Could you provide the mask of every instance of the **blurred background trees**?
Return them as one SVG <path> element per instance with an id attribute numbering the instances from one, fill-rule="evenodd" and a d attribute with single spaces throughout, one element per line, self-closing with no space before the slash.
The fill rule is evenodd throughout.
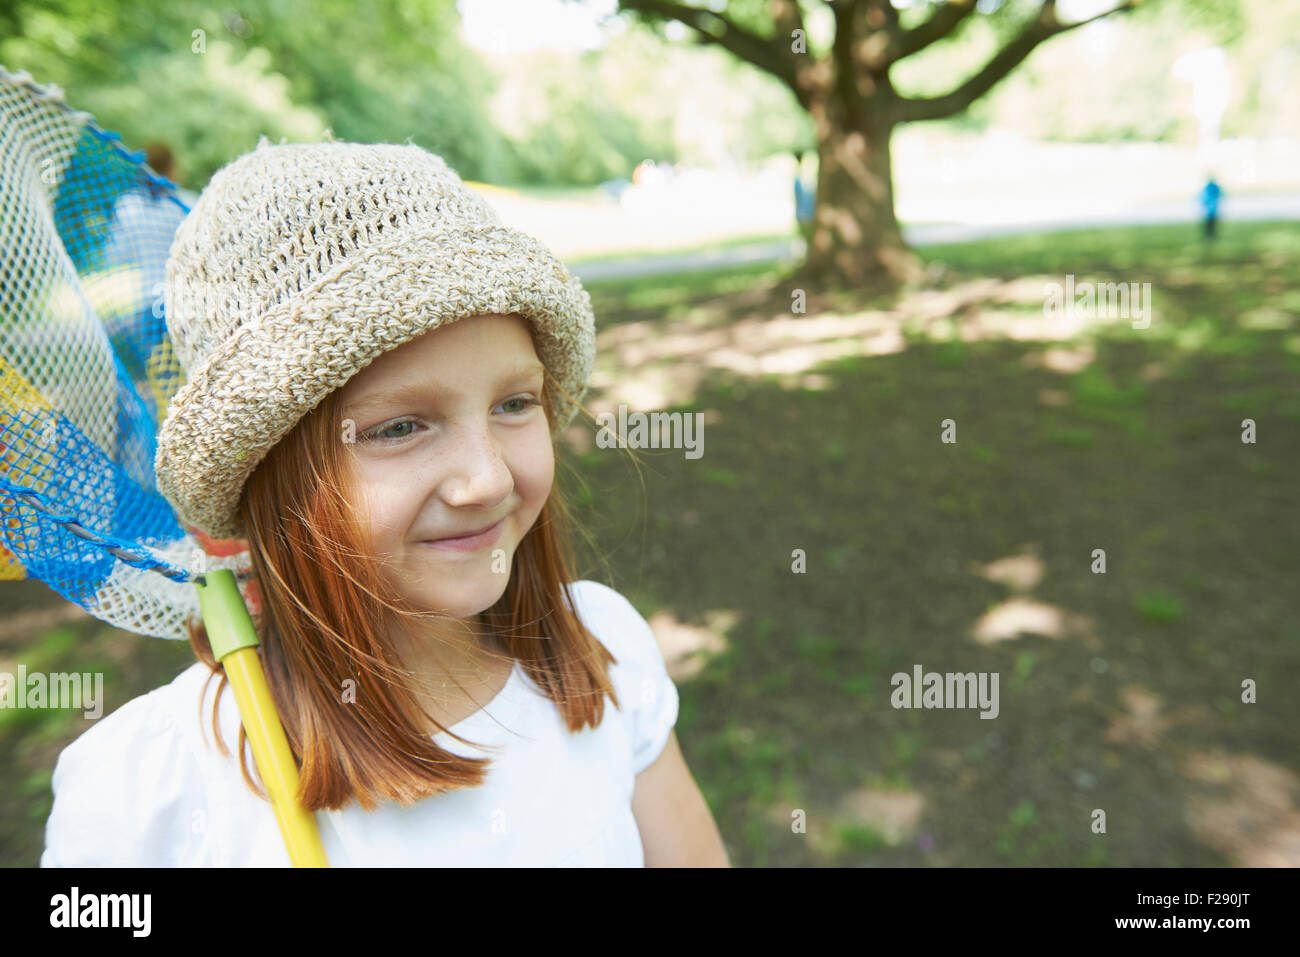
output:
<path id="1" fill-rule="evenodd" d="M 494 53 L 469 47 L 461 37 L 462 10 L 451 0 L 411 0 L 362 10 L 343 0 L 302 3 L 260 0 L 225 8 L 188 0 L 161 5 L 135 0 L 0 0 L 0 62 L 63 87 L 72 101 L 135 144 L 166 140 L 177 155 L 181 184 L 197 191 L 215 169 L 254 146 L 258 138 L 318 139 L 328 126 L 342 140 L 415 142 L 442 155 L 468 180 L 518 186 L 581 189 L 628 178 L 644 159 L 687 166 L 743 170 L 797 150 L 818 152 L 814 124 L 787 85 L 670 18 L 619 13 L 609 0 L 605 45 L 594 50 Z M 1197 132 L 1190 111 L 1190 85 L 1171 76 L 1177 56 L 1196 45 L 1222 45 L 1233 80 L 1222 136 L 1300 135 L 1300 7 L 1263 0 L 1148 0 L 1131 13 L 1049 39 L 989 92 L 950 118 L 900 127 L 900 134 L 923 127 L 927 151 L 942 152 L 944 137 L 1008 130 L 1033 141 L 1195 143 Z M 888 79 L 901 96 L 916 99 L 942 94 L 971 76 L 1014 36 L 1039 4 L 1034 0 L 981 0 L 942 39 L 889 67 Z M 833 6 L 820 1 L 798 4 L 812 61 L 826 55 L 834 36 Z M 756 35 L 772 35 L 774 11 L 794 8 L 759 0 L 712 5 Z M 885 5 L 903 27 L 926 22 L 949 6 L 920 0 Z M 1075 0 L 1059 5 L 1063 21 L 1115 5 Z M 873 224 L 872 235 L 893 234 L 885 222 Z"/>

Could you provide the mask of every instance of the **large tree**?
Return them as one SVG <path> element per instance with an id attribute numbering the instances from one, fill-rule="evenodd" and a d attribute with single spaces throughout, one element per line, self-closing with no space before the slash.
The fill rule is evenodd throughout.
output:
<path id="1" fill-rule="evenodd" d="M 919 276 L 919 259 L 907 249 L 895 214 L 890 155 L 891 134 L 899 124 L 955 116 L 992 88 L 1044 41 L 1081 25 L 1137 6 L 1142 0 L 1113 0 L 1114 5 L 1090 17 L 1069 22 L 1057 18 L 1056 0 L 1044 0 L 1022 16 L 1004 45 L 973 74 L 937 96 L 919 98 L 902 95 L 890 81 L 891 66 L 951 35 L 977 10 L 977 0 L 919 3 L 923 16 L 904 25 L 891 0 L 822 0 L 834 16 L 834 37 L 829 50 L 818 58 L 808 46 L 804 16 L 798 0 L 766 0 L 765 14 L 757 2 L 731 2 L 719 11 L 663 0 L 619 0 L 619 10 L 635 12 L 650 23 L 673 19 L 692 29 L 698 42 L 717 45 L 782 81 L 813 120 L 820 161 L 816 208 L 807 259 L 801 275 L 811 279 L 858 286 L 894 283 Z M 995 7 L 1005 19 L 1004 3 Z"/>

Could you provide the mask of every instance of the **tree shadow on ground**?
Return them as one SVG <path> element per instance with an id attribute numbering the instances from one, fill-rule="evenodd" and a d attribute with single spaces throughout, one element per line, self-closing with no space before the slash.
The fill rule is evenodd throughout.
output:
<path id="1" fill-rule="evenodd" d="M 1294 476 L 1300 468 L 1300 344 L 1295 337 L 1300 226 L 1245 231 L 1220 261 L 1189 266 L 1201 252 L 1158 243 L 1130 268 L 1155 288 L 1156 318 L 1145 330 L 1111 320 L 1057 328 L 1043 314 L 1043 274 L 1018 277 L 974 253 L 980 274 L 952 273 L 945 289 L 918 290 L 893 302 L 794 317 L 745 304 L 712 316 L 610 324 L 602 332 L 603 377 L 589 408 L 667 409 L 704 415 L 703 456 L 688 460 L 680 448 L 638 450 L 637 457 L 574 440 L 581 481 L 565 480 L 593 531 L 598 554 L 584 554 L 586 575 L 608 558 L 622 587 L 649 617 L 683 693 L 678 734 L 738 864 L 1244 866 L 1300 864 L 1300 767 L 1294 742 L 1300 704 L 1289 692 L 1300 678 Z M 895 709 L 891 676 L 923 671 L 999 674 L 999 716 L 982 720 L 977 709 Z M 1053 260 L 1080 275 L 1106 272 L 1082 253 Z M 1243 681 L 1257 684 L 1258 703 L 1243 703 Z M 1255 442 L 1243 442 L 1243 419 L 1253 420 Z M 956 442 L 941 441 L 946 419 L 954 423 Z"/>

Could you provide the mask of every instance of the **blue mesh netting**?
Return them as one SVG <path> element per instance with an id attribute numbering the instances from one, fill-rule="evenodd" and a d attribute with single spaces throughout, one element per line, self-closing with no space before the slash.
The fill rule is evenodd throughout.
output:
<path id="1" fill-rule="evenodd" d="M 160 624 L 170 607 L 191 607 L 193 595 L 174 592 L 194 577 L 177 558 L 193 553 L 192 543 L 155 487 L 152 470 L 158 426 L 169 399 L 184 380 L 166 332 L 162 294 L 166 261 L 175 232 L 188 210 L 172 184 L 146 167 L 143 154 L 123 150 L 116 134 L 99 129 L 88 115 L 68 108 L 56 88 L 35 86 L 27 76 L 0 69 L 0 418 L 0 578 L 36 577 L 99 617 L 136 630 L 176 637 L 176 621 Z M 85 531 L 84 536 L 63 524 L 69 520 Z"/>

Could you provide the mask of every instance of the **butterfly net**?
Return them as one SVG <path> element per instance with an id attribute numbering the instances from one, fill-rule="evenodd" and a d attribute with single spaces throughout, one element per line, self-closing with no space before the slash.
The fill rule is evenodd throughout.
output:
<path id="1" fill-rule="evenodd" d="M 244 589 L 249 576 L 246 542 L 215 542 L 179 524 L 170 504 L 157 492 L 153 472 L 157 430 L 172 395 L 186 381 L 166 332 L 163 301 L 165 264 L 177 226 L 189 211 L 173 184 L 148 168 L 144 155 L 124 149 L 117 134 L 100 129 L 89 114 L 69 108 L 56 85 L 37 86 L 25 72 L 11 73 L 0 65 L 0 579 L 37 578 L 99 619 L 137 634 L 186 639 L 185 619 L 200 616 L 195 582 L 208 569 L 231 568 Z"/>

